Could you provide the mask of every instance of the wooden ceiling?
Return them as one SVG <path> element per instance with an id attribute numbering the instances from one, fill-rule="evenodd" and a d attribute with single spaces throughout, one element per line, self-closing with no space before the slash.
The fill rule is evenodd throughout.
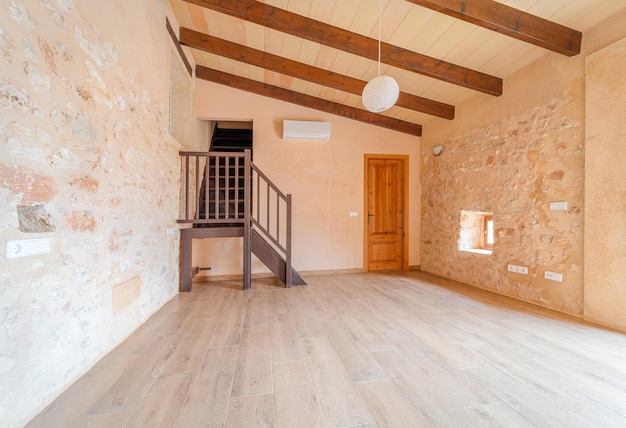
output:
<path id="1" fill-rule="evenodd" d="M 582 33 L 624 7 L 621 1 L 603 0 L 382 0 L 381 39 L 381 73 L 396 78 L 402 92 L 396 106 L 381 114 L 367 112 L 361 104 L 360 94 L 365 83 L 377 75 L 378 0 L 170 0 L 181 27 L 178 37 L 182 44 L 192 48 L 197 77 L 279 99 L 415 135 L 421 135 L 421 125 L 436 117 L 454 120 L 454 106 L 478 93 L 494 96 L 500 96 L 507 76 L 544 54 L 575 56 L 579 52 Z"/>

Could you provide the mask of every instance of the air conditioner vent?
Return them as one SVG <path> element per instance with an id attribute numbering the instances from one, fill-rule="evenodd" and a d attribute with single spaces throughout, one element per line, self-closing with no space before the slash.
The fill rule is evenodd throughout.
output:
<path id="1" fill-rule="evenodd" d="M 331 126 L 330 122 L 301 121 L 289 120 L 284 120 L 283 125 L 283 140 L 318 141 L 328 141 L 330 137 Z"/>

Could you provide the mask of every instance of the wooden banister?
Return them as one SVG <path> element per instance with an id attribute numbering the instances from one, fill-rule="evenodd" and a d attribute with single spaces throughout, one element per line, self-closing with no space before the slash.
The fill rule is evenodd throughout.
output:
<path id="1" fill-rule="evenodd" d="M 244 248 L 244 289 L 249 289 L 251 285 L 251 275 L 252 227 L 285 261 L 285 284 L 289 287 L 293 284 L 291 239 L 292 215 L 292 196 L 284 193 L 251 161 L 251 155 L 248 149 L 244 153 L 224 152 L 205 152 L 181 151 L 185 190 L 181 192 L 184 202 L 181 206 L 184 215 L 176 222 L 198 226 L 216 226 L 225 227 L 236 226 L 243 228 Z M 243 185 L 240 185 L 241 173 L 243 169 Z M 188 239 L 192 239 L 192 233 L 187 230 Z"/>

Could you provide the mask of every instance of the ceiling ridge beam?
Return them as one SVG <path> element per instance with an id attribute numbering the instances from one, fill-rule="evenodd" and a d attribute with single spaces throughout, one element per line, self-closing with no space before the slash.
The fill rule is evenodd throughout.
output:
<path id="1" fill-rule="evenodd" d="M 253 0 L 185 0 L 186 2 L 216 11 L 324 45 L 373 60 L 378 60 L 378 40 L 355 33 L 278 8 Z M 396 46 L 381 42 L 381 62 L 389 65 L 488 94 L 498 96 L 502 95 L 502 79 Z"/>
<path id="2" fill-rule="evenodd" d="M 570 57 L 580 54 L 582 36 L 581 32 L 501 3 L 491 0 L 406 0 L 413 3 L 447 15 L 494 31 L 507 36 L 521 40 Z"/>
<path id="3" fill-rule="evenodd" d="M 180 42 L 186 46 L 249 64 L 335 89 L 354 94 L 361 95 L 367 82 L 327 70 L 292 60 L 242 45 L 220 38 L 192 30 L 184 27 L 180 27 Z M 455 110 L 454 106 L 414 95 L 405 92 L 401 92 L 396 105 L 431 115 L 448 119 L 454 119 Z"/>
<path id="4" fill-rule="evenodd" d="M 196 77 L 205 80 L 264 96 L 314 109 L 396 131 L 417 136 L 422 136 L 422 125 L 408 122 L 337 103 L 253 80 L 197 65 L 196 70 Z"/>

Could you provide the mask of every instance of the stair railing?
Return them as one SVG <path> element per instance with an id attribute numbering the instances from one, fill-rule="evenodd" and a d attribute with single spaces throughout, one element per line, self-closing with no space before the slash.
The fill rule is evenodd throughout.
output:
<path id="1" fill-rule="evenodd" d="M 292 195 L 283 193 L 255 164 L 251 162 L 252 178 L 252 202 L 251 223 L 257 231 L 262 232 L 265 238 L 284 255 L 286 264 L 285 281 L 287 287 L 292 286 L 292 250 L 291 246 L 292 222 Z"/>
<path id="2" fill-rule="evenodd" d="M 199 152 L 181 151 L 183 174 L 184 184 L 181 196 L 181 208 L 182 216 L 178 219 L 178 223 L 197 224 L 241 223 L 243 225 L 245 221 L 245 195 L 250 195 L 249 182 L 240 171 L 248 171 L 250 167 L 250 159 L 243 153 L 221 152 Z M 244 199 L 240 198 L 240 193 L 244 194 Z M 239 185 L 241 180 L 244 186 Z"/>
<path id="3" fill-rule="evenodd" d="M 252 225 L 277 250 L 284 256 L 286 265 L 285 282 L 289 288 L 293 283 L 292 264 L 292 194 L 285 194 L 251 161 L 250 150 L 243 153 L 221 152 L 195 152 L 181 151 L 184 185 L 181 197 L 181 218 L 177 220 L 178 223 L 198 225 L 209 224 L 241 224 L 244 228 L 244 289 L 250 288 L 250 229 Z M 226 175 L 220 175 L 220 170 L 224 171 Z M 239 196 L 242 189 L 243 201 Z M 232 186 L 230 178 L 234 179 Z"/>

